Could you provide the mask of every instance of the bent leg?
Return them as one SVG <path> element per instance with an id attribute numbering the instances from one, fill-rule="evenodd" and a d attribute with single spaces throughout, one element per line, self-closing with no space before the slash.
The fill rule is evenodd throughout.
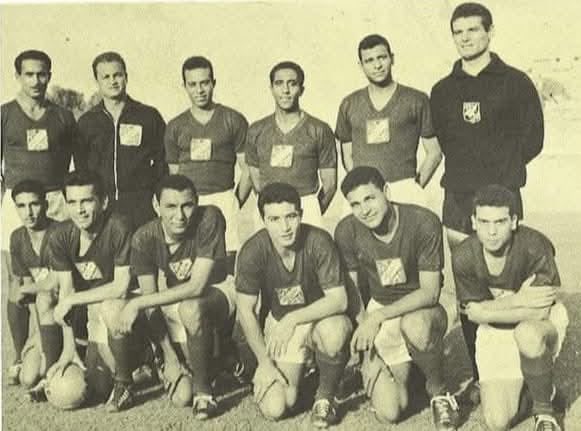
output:
<path id="1" fill-rule="evenodd" d="M 514 380 L 486 380 L 481 382 L 481 401 L 482 411 L 488 428 L 492 431 L 504 431 L 510 429 L 511 422 L 517 413 L 519 405 L 520 395 L 523 385 L 522 379 L 516 379 Z"/>
<path id="2" fill-rule="evenodd" d="M 298 397 L 298 389 L 303 369 L 303 364 L 290 363 L 284 362 L 277 362 L 276 365 L 287 380 L 288 385 L 284 385 L 279 382 L 275 382 L 266 392 L 262 399 L 258 401 L 258 405 L 261 412 L 265 417 L 271 420 L 278 420 L 282 418 L 288 410 L 295 405 Z"/>
<path id="3" fill-rule="evenodd" d="M 56 299 L 53 293 L 49 292 L 38 292 L 36 299 L 36 305 L 39 323 L 39 329 L 42 351 L 45 357 L 47 371 L 59 358 L 63 348 L 63 335 L 62 328 L 54 320 L 53 312 L 56 305 Z"/>

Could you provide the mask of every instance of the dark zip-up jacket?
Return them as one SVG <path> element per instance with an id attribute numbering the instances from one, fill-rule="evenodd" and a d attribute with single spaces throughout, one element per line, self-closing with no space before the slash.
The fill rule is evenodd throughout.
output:
<path id="1" fill-rule="evenodd" d="M 103 101 L 82 115 L 78 121 L 74 159 L 75 167 L 94 170 L 101 176 L 111 197 L 117 199 L 120 192 L 143 191 L 153 191 L 157 183 L 167 172 L 163 140 L 166 125 L 160 113 L 153 107 L 143 104 L 128 97 L 117 123 L 115 123 L 113 117 L 105 108 Z"/>
<path id="2" fill-rule="evenodd" d="M 475 77 L 463 72 L 460 59 L 455 63 L 452 72 L 433 87 L 431 94 L 431 108 L 435 130 L 445 158 L 445 172 L 441 183 L 445 189 L 453 191 L 474 191 L 484 185 L 496 183 L 516 190 L 526 183 L 526 164 L 539 154 L 543 146 L 544 130 L 542 109 L 538 93 L 532 82 L 525 73 L 504 63 L 496 54 L 491 53 L 491 62 Z"/>

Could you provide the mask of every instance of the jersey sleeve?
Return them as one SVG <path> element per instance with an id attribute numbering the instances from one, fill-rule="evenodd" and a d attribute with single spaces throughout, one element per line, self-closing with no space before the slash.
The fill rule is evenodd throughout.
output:
<path id="1" fill-rule="evenodd" d="M 516 92 L 515 99 L 517 104 L 515 114 L 518 121 L 518 130 L 515 135 L 519 139 L 524 161 L 528 163 L 541 152 L 543 147 L 544 135 L 544 122 L 542 106 L 538 92 L 530 78 L 523 73 L 516 81 L 513 88 Z"/>
<path id="2" fill-rule="evenodd" d="M 420 135 L 425 138 L 430 138 L 435 136 L 435 132 L 433 123 L 432 118 L 431 109 L 428 97 L 422 93 L 419 101 L 418 106 L 419 111 L 418 114 L 420 122 Z"/>
<path id="3" fill-rule="evenodd" d="M 471 249 L 468 243 L 464 243 L 457 248 L 452 254 L 452 268 L 456 289 L 456 297 L 461 304 L 466 304 L 470 302 L 479 302 L 493 298 L 488 288 L 478 277 L 475 265 L 475 259 L 471 253 Z"/>
<path id="4" fill-rule="evenodd" d="M 261 289 L 265 262 L 262 261 L 259 248 L 255 246 L 253 239 L 251 239 L 242 248 L 237 259 L 237 263 L 235 283 L 236 290 L 242 293 L 253 295 L 258 295 Z"/>
<path id="5" fill-rule="evenodd" d="M 247 139 L 248 127 L 248 123 L 244 116 L 240 114 L 236 113 L 233 116 L 233 138 L 234 148 L 236 153 L 244 153 Z"/>
<path id="6" fill-rule="evenodd" d="M 206 207 L 201 220 L 197 228 L 196 237 L 196 257 L 202 257 L 215 260 L 222 259 L 226 256 L 225 247 L 225 221 L 221 212 L 216 207 Z"/>
<path id="7" fill-rule="evenodd" d="M 113 238 L 112 237 L 113 245 L 113 250 L 114 254 L 113 258 L 115 266 L 126 266 L 130 265 L 131 238 L 132 234 L 128 224 L 123 220 L 119 219 L 116 223 Z"/>
<path id="8" fill-rule="evenodd" d="M 555 260 L 555 252 L 553 244 L 545 237 L 541 237 L 536 243 L 533 249 L 529 251 L 530 258 L 527 273 L 527 278 L 534 274 L 535 274 L 535 278 L 533 281 L 532 286 L 544 286 L 548 285 L 553 286 L 560 286 L 561 284 L 560 277 Z"/>
<path id="9" fill-rule="evenodd" d="M 11 264 L 12 274 L 18 277 L 30 276 L 30 273 L 26 267 L 22 258 L 21 247 L 21 239 L 19 234 L 18 236 L 18 230 L 13 231 L 10 237 L 10 250 Z"/>
<path id="10" fill-rule="evenodd" d="M 416 239 L 417 243 L 416 247 L 417 253 L 417 263 L 418 271 L 441 271 L 444 263 L 444 258 L 442 234 L 442 228 L 440 223 L 436 216 L 430 214 L 430 217 L 423 220 L 418 227 Z"/>
<path id="11" fill-rule="evenodd" d="M 348 219 L 345 219 L 340 222 L 335 231 L 335 240 L 338 246 L 339 252 L 348 271 L 356 271 L 360 267 L 356 249 L 355 232 L 352 223 L 350 223 Z"/>
<path id="12" fill-rule="evenodd" d="M 341 143 L 352 142 L 352 129 L 351 124 L 348 117 L 348 108 L 349 102 L 347 98 L 341 102 L 338 113 L 335 132 L 335 135 Z"/>
<path id="13" fill-rule="evenodd" d="M 337 168 L 337 154 L 334 135 L 331 129 L 327 124 L 323 124 L 320 131 L 320 135 L 318 141 L 319 146 L 318 151 L 318 164 L 320 169 L 329 168 Z"/>
<path id="14" fill-rule="evenodd" d="M 144 227 L 139 229 L 133 236 L 131 243 L 131 249 L 130 260 L 132 273 L 137 276 L 155 274 L 159 271 L 154 257 L 155 253 L 154 244 Z"/>
<path id="15" fill-rule="evenodd" d="M 168 171 L 165 153 L 165 144 L 164 142 L 165 138 L 166 124 L 161 114 L 155 109 L 153 109 L 153 127 L 152 146 L 153 144 L 151 159 L 152 169 L 156 177 L 155 182 L 156 184 L 166 175 Z"/>
<path id="16" fill-rule="evenodd" d="M 245 157 L 246 163 L 250 166 L 255 167 L 259 167 L 259 163 L 257 147 L 257 141 L 259 132 L 256 123 L 248 129 L 246 142 L 245 147 Z"/>
<path id="17" fill-rule="evenodd" d="M 64 229 L 56 229 L 50 236 L 48 240 L 48 254 L 50 268 L 55 271 L 73 271 L 74 267 L 74 263 L 73 263 L 69 253 L 71 252 L 73 247 L 69 240 L 69 238 Z"/>
<path id="18" fill-rule="evenodd" d="M 88 170 L 88 165 L 89 143 L 87 128 L 87 120 L 85 116 L 89 114 L 88 113 L 79 118 L 73 133 L 73 159 L 76 170 Z"/>
<path id="19" fill-rule="evenodd" d="M 172 164 L 177 164 L 179 161 L 179 148 L 177 138 L 177 127 L 174 120 L 170 121 L 165 130 L 164 136 L 163 140 L 165 149 L 165 158 L 167 163 Z"/>
<path id="20" fill-rule="evenodd" d="M 329 234 L 325 232 L 321 235 L 317 235 L 316 241 L 312 243 L 313 252 L 316 263 L 316 268 L 319 285 L 323 290 L 343 285 L 343 279 L 341 269 L 339 254 L 337 248 Z"/>

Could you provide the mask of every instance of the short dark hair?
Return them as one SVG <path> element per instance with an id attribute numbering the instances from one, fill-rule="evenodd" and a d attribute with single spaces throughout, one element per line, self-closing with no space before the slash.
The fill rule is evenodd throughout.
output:
<path id="1" fill-rule="evenodd" d="M 274 182 L 265 186 L 259 195 L 258 200 L 258 207 L 261 217 L 264 218 L 264 209 L 265 205 L 275 203 L 282 203 L 284 202 L 293 204 L 298 211 L 302 213 L 301 200 L 298 191 L 292 186 L 288 184 L 279 182 Z"/>
<path id="2" fill-rule="evenodd" d="M 192 56 L 185 60 L 182 66 L 182 79 L 185 84 L 185 73 L 187 70 L 200 69 L 209 69 L 210 73 L 211 79 L 214 80 L 214 75 L 213 66 L 211 62 L 206 58 L 202 56 Z"/>
<path id="3" fill-rule="evenodd" d="M 75 170 L 75 171 L 68 173 L 65 177 L 63 189 L 63 193 L 66 199 L 66 188 L 72 186 L 83 186 L 92 185 L 95 193 L 100 199 L 104 199 L 106 194 L 105 189 L 102 178 L 95 172 L 90 170 Z"/>
<path id="4" fill-rule="evenodd" d="M 198 194 L 195 186 L 193 182 L 187 177 L 183 175 L 175 174 L 167 175 L 161 179 L 157 185 L 155 192 L 155 195 L 159 203 L 163 190 L 169 189 L 179 191 L 187 190 L 191 190 L 194 195 L 196 202 L 198 201 Z"/>
<path id="5" fill-rule="evenodd" d="M 32 193 L 38 196 L 39 200 L 45 200 L 46 196 L 46 192 L 45 187 L 41 182 L 34 180 L 26 179 L 21 181 L 15 185 L 11 192 L 11 196 L 13 201 L 15 201 L 18 195 L 24 193 Z"/>
<path id="6" fill-rule="evenodd" d="M 51 59 L 45 52 L 38 50 L 27 50 L 22 52 L 15 58 L 14 65 L 15 69 L 18 74 L 21 74 L 22 70 L 22 65 L 23 61 L 28 60 L 36 60 L 41 61 L 45 63 L 49 72 L 51 71 L 52 63 Z"/>
<path id="7" fill-rule="evenodd" d="M 126 64 L 123 58 L 119 53 L 110 51 L 99 54 L 93 61 L 92 66 L 93 73 L 95 80 L 97 77 L 97 66 L 102 63 L 107 63 L 116 62 L 122 65 L 125 74 L 127 74 Z"/>
<path id="8" fill-rule="evenodd" d="M 274 78 L 277 71 L 284 69 L 290 69 L 295 71 L 297 75 L 297 79 L 301 87 L 304 85 L 305 75 L 304 71 L 301 66 L 294 62 L 290 61 L 283 61 L 276 64 L 271 70 L 269 74 L 271 86 L 274 82 Z"/>
<path id="9" fill-rule="evenodd" d="M 381 45 L 385 46 L 390 56 L 393 56 L 390 45 L 386 38 L 378 34 L 372 34 L 363 38 L 360 42 L 358 46 L 358 56 L 360 61 L 362 58 L 362 50 L 370 49 L 376 46 Z"/>
<path id="10" fill-rule="evenodd" d="M 501 207 L 507 207 L 509 210 L 509 214 L 511 217 L 517 214 L 517 202 L 515 194 L 510 190 L 502 185 L 492 184 L 483 187 L 476 191 L 473 200 L 473 214 L 476 215 L 476 208 L 480 206 Z"/>
<path id="11" fill-rule="evenodd" d="M 375 168 L 367 166 L 358 166 L 350 171 L 343 180 L 341 186 L 341 190 L 344 196 L 346 197 L 348 193 L 352 191 L 356 188 L 363 185 L 372 184 L 381 189 L 382 191 L 385 185 L 385 180 L 379 171 Z"/>
<path id="12" fill-rule="evenodd" d="M 493 23 L 492 16 L 490 10 L 483 5 L 478 3 L 473 2 L 463 3 L 457 6 L 453 12 L 450 22 L 450 28 L 453 33 L 453 22 L 460 18 L 464 18 L 476 16 L 480 17 L 484 29 L 488 32 L 490 28 Z"/>

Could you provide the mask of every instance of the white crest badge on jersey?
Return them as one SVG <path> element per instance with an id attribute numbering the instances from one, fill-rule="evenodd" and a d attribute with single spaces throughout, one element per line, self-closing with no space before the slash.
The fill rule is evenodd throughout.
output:
<path id="1" fill-rule="evenodd" d="M 49 269 L 45 267 L 30 267 L 29 271 L 34 281 L 35 282 L 39 282 L 44 280 L 48 277 L 49 273 Z"/>
<path id="2" fill-rule="evenodd" d="M 385 117 L 387 118 L 371 119 L 366 121 L 366 126 L 367 144 L 377 144 L 388 143 L 390 140 L 390 135 L 389 118 Z"/>
<path id="3" fill-rule="evenodd" d="M 191 269 L 193 265 L 193 261 L 189 258 L 187 258 L 174 262 L 169 262 L 169 267 L 172 272 L 179 281 L 183 281 L 189 278 L 191 274 Z"/>
<path id="4" fill-rule="evenodd" d="M 293 161 L 293 151 L 294 149 L 292 145 L 273 145 L 271 155 L 270 163 L 272 167 L 276 167 L 291 168 Z"/>
<path id="5" fill-rule="evenodd" d="M 211 139 L 203 138 L 192 138 L 190 142 L 190 159 L 194 161 L 206 161 L 211 159 L 211 153 L 212 143 Z"/>
<path id="6" fill-rule="evenodd" d="M 279 300 L 280 305 L 285 306 L 297 305 L 301 305 L 305 304 L 305 298 L 302 290 L 301 285 L 290 286 L 290 287 L 275 289 Z"/>
<path id="7" fill-rule="evenodd" d="M 376 266 L 380 281 L 383 286 L 391 286 L 406 283 L 407 279 L 404 266 L 402 260 L 399 258 L 389 258 L 383 259 L 376 260 Z"/>
<path id="8" fill-rule="evenodd" d="M 92 261 L 85 262 L 77 262 L 75 265 L 82 278 L 87 281 L 98 280 L 103 278 L 102 273 L 96 263 Z"/>
<path id="9" fill-rule="evenodd" d="M 480 102 L 463 102 L 463 115 L 464 121 L 469 122 L 467 123 L 475 124 L 481 121 L 481 115 Z"/>
<path id="10" fill-rule="evenodd" d="M 126 124 L 121 123 L 119 128 L 120 144 L 123 146 L 131 146 L 136 147 L 141 145 L 142 135 L 142 125 Z"/>
<path id="11" fill-rule="evenodd" d="M 27 147 L 28 151 L 47 151 L 49 148 L 48 137 L 46 129 L 27 129 Z"/>

